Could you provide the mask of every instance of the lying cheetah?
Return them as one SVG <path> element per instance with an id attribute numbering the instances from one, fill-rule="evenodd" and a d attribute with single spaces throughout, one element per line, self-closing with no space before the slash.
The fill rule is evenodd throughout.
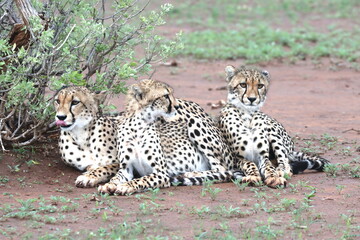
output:
<path id="1" fill-rule="evenodd" d="M 248 181 L 252 183 L 260 182 L 263 179 L 266 185 L 271 187 L 284 186 L 286 183 L 285 175 L 291 176 L 293 172 L 297 173 L 306 169 L 314 169 L 322 172 L 324 165 L 329 162 L 321 157 L 309 156 L 303 153 L 294 151 L 294 143 L 282 125 L 274 119 L 259 111 L 265 100 L 269 85 L 269 73 L 266 71 L 261 71 L 256 69 L 243 67 L 236 69 L 232 66 L 227 66 L 225 70 L 227 75 L 228 89 L 228 100 L 227 104 L 221 111 L 219 125 L 225 140 L 229 145 L 236 158 L 240 161 L 240 165 L 245 174 L 243 181 Z"/>
<path id="2" fill-rule="evenodd" d="M 222 140 L 221 135 L 214 122 L 203 110 L 200 106 L 195 103 L 175 98 L 171 87 L 164 83 L 152 80 L 142 80 L 141 82 L 132 86 L 127 95 L 127 104 L 124 122 L 118 127 L 118 157 L 120 165 L 120 170 L 110 182 L 98 188 L 99 192 L 123 195 L 141 191 L 151 188 L 168 187 L 175 182 L 185 185 L 201 184 L 204 180 L 229 181 L 235 175 L 241 178 L 241 174 L 234 171 L 227 171 L 227 169 L 234 169 L 234 162 L 229 150 Z"/>
<path id="3" fill-rule="evenodd" d="M 116 126 L 121 122 L 121 116 L 115 117 L 98 116 L 98 110 L 99 102 L 104 96 L 105 92 L 94 93 L 90 92 L 86 87 L 70 86 L 62 89 L 56 94 L 54 103 L 56 111 L 56 125 L 60 127 L 60 131 L 59 146 L 62 159 L 65 163 L 82 171 L 86 169 L 87 171 L 78 177 L 75 183 L 77 187 L 92 187 L 101 182 L 107 181 L 116 174 L 118 168 L 116 140 L 117 136 Z"/>

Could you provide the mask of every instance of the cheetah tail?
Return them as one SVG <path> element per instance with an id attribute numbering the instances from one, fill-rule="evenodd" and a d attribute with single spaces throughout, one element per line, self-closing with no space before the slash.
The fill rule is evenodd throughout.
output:
<path id="1" fill-rule="evenodd" d="M 186 177 L 184 174 L 171 177 L 170 180 L 172 185 L 177 186 L 188 186 L 199 185 L 203 185 L 204 182 L 208 181 L 212 181 L 215 183 L 220 183 L 229 182 L 234 179 L 238 179 L 243 177 L 244 176 L 242 172 L 238 171 L 226 171 L 224 172 L 213 172 L 210 174 L 200 174 L 203 172 L 197 172 L 193 174 L 193 177 L 191 172 L 186 173 Z"/>
<path id="2" fill-rule="evenodd" d="M 292 167 L 293 174 L 297 174 L 304 171 L 308 169 L 311 170 L 323 171 L 326 164 L 329 164 L 329 161 L 326 159 L 318 156 L 312 155 L 307 154 L 302 152 L 294 152 L 289 156 L 291 168 Z"/>

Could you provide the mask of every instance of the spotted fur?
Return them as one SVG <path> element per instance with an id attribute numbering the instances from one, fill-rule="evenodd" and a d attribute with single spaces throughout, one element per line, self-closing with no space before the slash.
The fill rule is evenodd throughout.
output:
<path id="1" fill-rule="evenodd" d="M 224 138 L 227 142 L 236 158 L 240 161 L 240 165 L 245 174 L 243 181 L 247 181 L 253 183 L 264 181 L 266 185 L 273 187 L 284 186 L 286 183 L 285 175 L 290 177 L 294 172 L 297 173 L 306 169 L 315 169 L 321 171 L 328 160 L 316 156 L 311 157 L 299 152 L 294 152 L 294 143 L 283 126 L 274 119 L 263 113 L 259 110 L 265 101 L 269 86 L 270 74 L 266 71 L 261 71 L 257 69 L 243 67 L 236 69 L 232 66 L 227 66 L 225 70 L 227 75 L 228 89 L 228 100 L 227 104 L 221 111 L 219 125 Z"/>
<path id="2" fill-rule="evenodd" d="M 229 181 L 234 175 L 234 171 L 227 171 L 224 166 L 228 166 L 233 169 L 234 162 L 232 157 L 212 119 L 206 114 L 200 106 L 195 103 L 175 98 L 171 87 L 164 83 L 152 80 L 142 80 L 141 82 L 132 86 L 127 94 L 127 105 L 125 121 L 118 128 L 118 158 L 120 162 L 119 172 L 106 184 L 97 189 L 102 193 L 106 193 L 122 195 L 146 190 L 150 188 L 157 188 L 168 187 L 173 183 L 179 183 L 185 185 L 201 184 L 204 180 Z M 236 172 L 236 176 L 242 177 Z"/>
<path id="3" fill-rule="evenodd" d="M 117 134 L 116 127 L 123 117 L 120 116 L 114 117 L 98 115 L 99 109 L 98 110 L 99 103 L 104 96 L 105 92 L 94 93 L 90 91 L 85 87 L 72 86 L 61 89 L 55 96 L 54 102 L 56 113 L 56 123 L 60 128 L 59 146 L 62 159 L 65 163 L 82 171 L 87 170 L 77 178 L 75 184 L 79 187 L 92 187 L 101 182 L 108 181 L 118 171 L 117 150 L 116 144 Z"/>

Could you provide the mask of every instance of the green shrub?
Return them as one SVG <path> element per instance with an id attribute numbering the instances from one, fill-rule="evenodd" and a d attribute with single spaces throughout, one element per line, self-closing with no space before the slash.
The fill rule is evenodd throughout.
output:
<path id="1" fill-rule="evenodd" d="M 4 150 L 4 144 L 19 146 L 29 144 L 38 138 L 52 127 L 51 123 L 53 118 L 52 94 L 47 94 L 49 90 L 54 91 L 65 85 L 81 85 L 86 86 L 93 90 L 107 90 L 111 93 L 117 94 L 126 92 L 124 80 L 131 78 L 136 78 L 149 72 L 154 61 L 158 61 L 169 55 L 174 49 L 182 47 L 177 38 L 171 41 L 156 34 L 156 27 L 165 23 L 163 17 L 171 8 L 171 4 L 164 4 L 158 11 L 146 11 L 147 3 L 143 5 L 136 0 L 113 1 L 113 6 L 108 6 L 108 1 L 82 0 L 69 1 L 65 0 L 31 1 L 33 7 L 43 15 L 44 20 L 38 17 L 29 18 L 30 25 L 27 29 L 31 34 L 29 47 L 16 48 L 8 44 L 8 35 L 13 24 L 9 19 L 16 14 L 15 4 L 8 0 L 0 2 L 1 30 L 0 41 L 0 145 Z"/>

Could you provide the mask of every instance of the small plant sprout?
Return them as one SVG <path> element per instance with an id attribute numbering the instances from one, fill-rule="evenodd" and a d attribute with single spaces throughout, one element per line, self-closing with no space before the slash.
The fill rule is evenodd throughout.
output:
<path id="1" fill-rule="evenodd" d="M 17 164 L 13 166 L 9 165 L 7 165 L 10 170 L 12 173 L 19 172 L 20 170 L 20 166 L 22 165 L 19 164 Z"/>
<path id="2" fill-rule="evenodd" d="M 287 211 L 291 210 L 291 208 L 295 206 L 296 202 L 296 200 L 294 199 L 289 199 L 285 198 L 281 200 L 281 204 L 285 211 Z"/>
<path id="3" fill-rule="evenodd" d="M 360 178 L 360 166 L 356 166 L 356 167 L 351 168 L 349 172 L 350 172 L 351 177 L 356 178 Z"/>
<path id="4" fill-rule="evenodd" d="M 339 164 L 326 164 L 324 168 L 324 172 L 325 172 L 327 176 L 331 177 L 335 177 L 338 176 L 338 175 L 340 171 Z"/>
<path id="5" fill-rule="evenodd" d="M 292 178 L 286 173 L 285 172 L 284 177 L 286 180 L 290 180 Z"/>
<path id="6" fill-rule="evenodd" d="M 211 213 L 210 212 L 210 208 L 207 206 L 203 206 L 199 209 L 195 207 L 192 207 L 191 211 L 190 209 L 190 213 L 198 215 L 198 217 L 203 218 L 205 214 Z"/>
<path id="7" fill-rule="evenodd" d="M 249 183 L 247 182 L 243 183 L 242 181 L 241 183 L 241 179 L 235 179 L 237 180 L 233 180 L 234 185 L 235 184 L 239 191 L 244 191 L 247 186 L 248 188 Z"/>
<path id="8" fill-rule="evenodd" d="M 152 202 L 153 200 L 153 202 L 158 199 L 158 197 L 160 190 L 160 188 L 157 188 L 153 189 L 149 189 L 150 194 L 151 192 L 150 198 Z M 160 200 L 165 200 L 163 199 L 159 199 Z"/>
<path id="9" fill-rule="evenodd" d="M 213 181 L 205 181 L 203 185 L 202 191 L 201 192 L 201 196 L 203 197 L 207 195 L 207 192 L 210 196 L 210 198 L 213 202 L 216 199 L 218 194 L 223 190 L 218 188 L 213 188 Z"/>
<path id="10" fill-rule="evenodd" d="M 338 185 L 340 184 L 336 185 L 336 189 L 338 190 L 338 194 L 340 195 L 342 191 L 345 187 L 344 185 Z"/>
<path id="11" fill-rule="evenodd" d="M 6 183 L 10 182 L 9 181 L 9 178 L 5 176 L 0 176 L 0 185 Z"/>
<path id="12" fill-rule="evenodd" d="M 305 196 L 304 201 L 308 204 L 313 200 L 310 200 L 316 196 L 316 188 L 312 186 L 305 186 L 311 190 L 311 192 L 309 193 L 305 193 Z"/>
<path id="13" fill-rule="evenodd" d="M 247 212 L 242 212 L 240 208 L 241 207 L 235 207 L 231 206 L 227 207 L 223 205 L 221 205 L 220 207 L 219 205 L 217 212 L 223 217 L 229 217 L 227 218 L 236 217 L 243 217 L 250 214 Z"/>
<path id="14" fill-rule="evenodd" d="M 108 217 L 106 211 L 104 211 L 102 216 L 102 220 L 105 222 L 108 221 Z"/>
<path id="15" fill-rule="evenodd" d="M 325 133 L 321 136 L 320 141 L 320 143 L 324 146 L 329 150 L 332 150 L 335 146 L 338 140 L 337 137 L 332 136 L 329 134 Z"/>
<path id="16" fill-rule="evenodd" d="M 143 201 L 145 202 L 141 203 L 140 202 L 139 209 L 143 215 L 147 215 L 154 214 L 157 208 L 158 209 L 161 205 L 156 203 L 152 201 Z"/>
<path id="17" fill-rule="evenodd" d="M 26 161 L 27 166 L 30 167 L 34 165 L 38 165 L 41 164 L 37 161 L 33 160 L 28 160 L 30 161 Z"/>
<path id="18" fill-rule="evenodd" d="M 244 206 L 249 206 L 250 199 L 242 199 L 241 205 Z"/>
<path id="19" fill-rule="evenodd" d="M 343 147 L 344 148 L 338 150 L 335 154 L 337 155 L 346 156 L 344 157 L 348 156 L 352 156 L 352 153 L 351 146 L 347 146 Z"/>
<path id="20" fill-rule="evenodd" d="M 250 190 L 254 192 L 254 196 L 257 198 L 262 199 L 267 199 L 268 197 L 268 196 L 265 191 L 258 191 L 258 189 L 254 188 L 253 188 Z"/>

